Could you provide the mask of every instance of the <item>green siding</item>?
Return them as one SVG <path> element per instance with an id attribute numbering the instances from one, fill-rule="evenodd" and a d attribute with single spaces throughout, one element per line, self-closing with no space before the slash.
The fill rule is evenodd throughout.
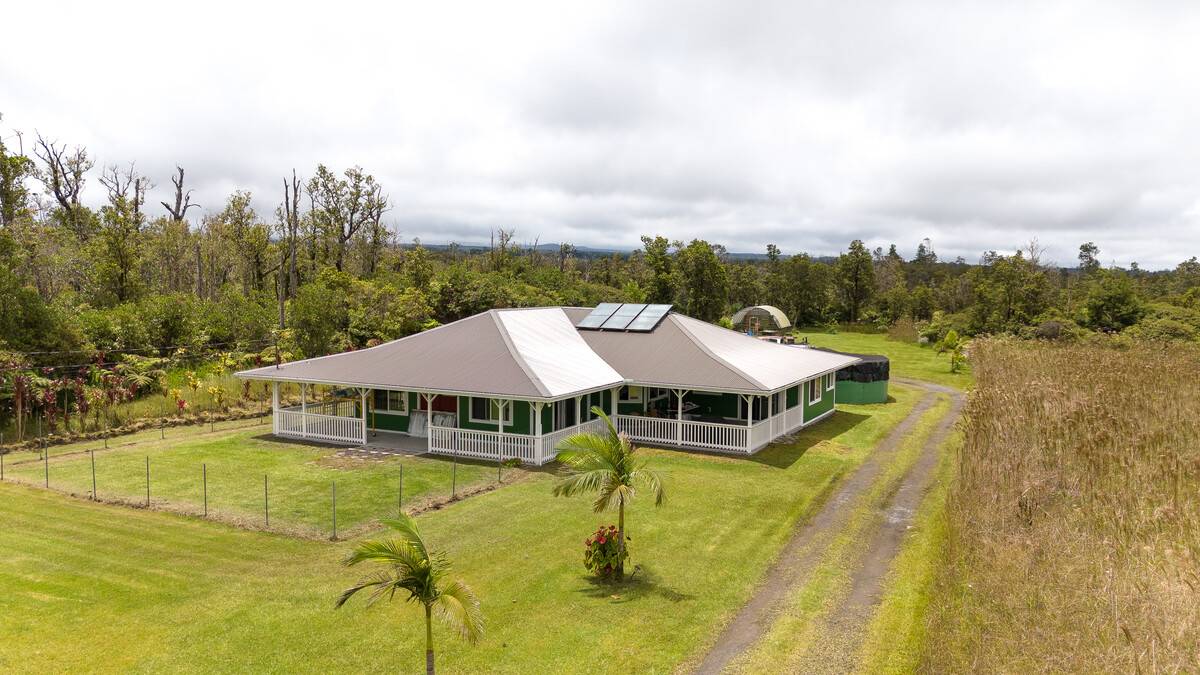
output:
<path id="1" fill-rule="evenodd" d="M 525 401 L 512 401 L 512 423 L 505 425 L 504 432 L 525 435 L 530 434 L 530 404 Z M 470 397 L 460 396 L 458 400 L 458 428 L 486 431 L 499 431 L 499 423 L 482 423 L 472 421 L 470 417 Z"/>
<path id="2" fill-rule="evenodd" d="M 882 380 L 871 382 L 857 382 L 850 380 L 839 380 L 836 385 L 837 400 L 844 403 L 860 404 L 883 403 L 887 401 L 888 395 L 888 380 Z"/>
<path id="3" fill-rule="evenodd" d="M 810 401 L 808 386 L 810 381 L 803 383 L 804 395 L 804 422 L 807 423 L 819 416 L 833 409 L 836 390 L 834 391 L 821 391 L 821 400 L 815 404 Z"/>

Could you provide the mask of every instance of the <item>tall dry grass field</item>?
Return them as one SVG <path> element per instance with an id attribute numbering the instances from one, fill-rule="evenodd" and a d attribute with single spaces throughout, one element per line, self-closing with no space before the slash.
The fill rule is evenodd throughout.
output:
<path id="1" fill-rule="evenodd" d="M 1143 345 L 1124 351 L 1095 346 L 1049 346 L 994 339 L 974 341 L 970 358 L 978 382 L 965 411 L 965 440 L 949 505 L 950 536 L 947 559 L 931 605 L 925 669 L 938 672 L 1200 672 L 1200 349 Z"/>

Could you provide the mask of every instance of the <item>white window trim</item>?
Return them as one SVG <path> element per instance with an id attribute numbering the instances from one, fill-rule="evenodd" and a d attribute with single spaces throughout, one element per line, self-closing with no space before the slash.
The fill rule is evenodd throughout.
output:
<path id="1" fill-rule="evenodd" d="M 505 403 L 503 407 L 505 419 L 502 421 L 506 425 L 512 425 L 513 406 L 511 400 L 497 399 L 492 399 L 485 397 L 469 397 L 468 408 L 469 420 L 474 423 L 494 425 L 499 424 L 501 420 L 497 419 L 480 419 L 474 416 L 474 410 L 473 399 L 477 399 L 489 400 L 489 411 Z"/>
<path id="2" fill-rule="evenodd" d="M 815 378 L 809 381 L 808 388 L 808 405 L 814 405 L 823 401 L 823 391 L 817 379 Z M 814 389 L 816 393 L 816 397 L 814 399 L 812 396 Z"/>
<path id="3" fill-rule="evenodd" d="M 825 387 L 825 391 L 830 391 L 834 389 L 835 385 L 835 373 L 831 372 L 826 374 L 825 377 L 827 379 Z"/>
<path id="4" fill-rule="evenodd" d="M 409 414 L 409 396 L 407 391 L 391 390 L 379 390 L 385 392 L 385 402 L 387 407 L 383 408 L 375 407 L 375 412 L 383 414 L 389 414 L 405 416 Z M 402 410 L 393 410 L 389 407 L 391 403 L 390 396 L 393 392 L 401 394 L 404 405 Z"/>

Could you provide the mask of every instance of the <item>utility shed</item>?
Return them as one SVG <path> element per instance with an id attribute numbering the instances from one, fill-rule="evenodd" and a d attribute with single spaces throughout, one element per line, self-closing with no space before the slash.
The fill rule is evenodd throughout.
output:
<path id="1" fill-rule="evenodd" d="M 744 308 L 735 313 L 731 319 L 734 330 L 750 335 L 773 334 L 787 331 L 792 328 L 792 324 L 783 311 L 776 307 L 768 305 L 758 305 Z"/>

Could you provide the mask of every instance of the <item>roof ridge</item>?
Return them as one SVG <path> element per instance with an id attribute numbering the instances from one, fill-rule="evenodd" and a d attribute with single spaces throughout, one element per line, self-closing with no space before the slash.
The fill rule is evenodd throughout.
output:
<path id="1" fill-rule="evenodd" d="M 488 313 L 492 319 L 507 349 L 514 360 L 542 396 L 549 397 L 550 391 L 543 381 L 538 377 L 516 348 L 503 323 L 499 317 L 500 309 L 491 309 Z M 539 309 L 552 309 L 550 308 L 535 308 Z"/>
<path id="2" fill-rule="evenodd" d="M 682 319 L 688 319 L 699 322 L 699 320 L 685 315 L 679 315 L 673 312 L 668 316 L 680 318 L 675 323 L 693 343 L 712 359 L 726 367 L 732 372 L 758 387 L 767 390 L 772 389 L 764 383 L 738 368 L 714 352 L 695 335 Z M 712 327 L 727 330 L 718 326 Z"/>

